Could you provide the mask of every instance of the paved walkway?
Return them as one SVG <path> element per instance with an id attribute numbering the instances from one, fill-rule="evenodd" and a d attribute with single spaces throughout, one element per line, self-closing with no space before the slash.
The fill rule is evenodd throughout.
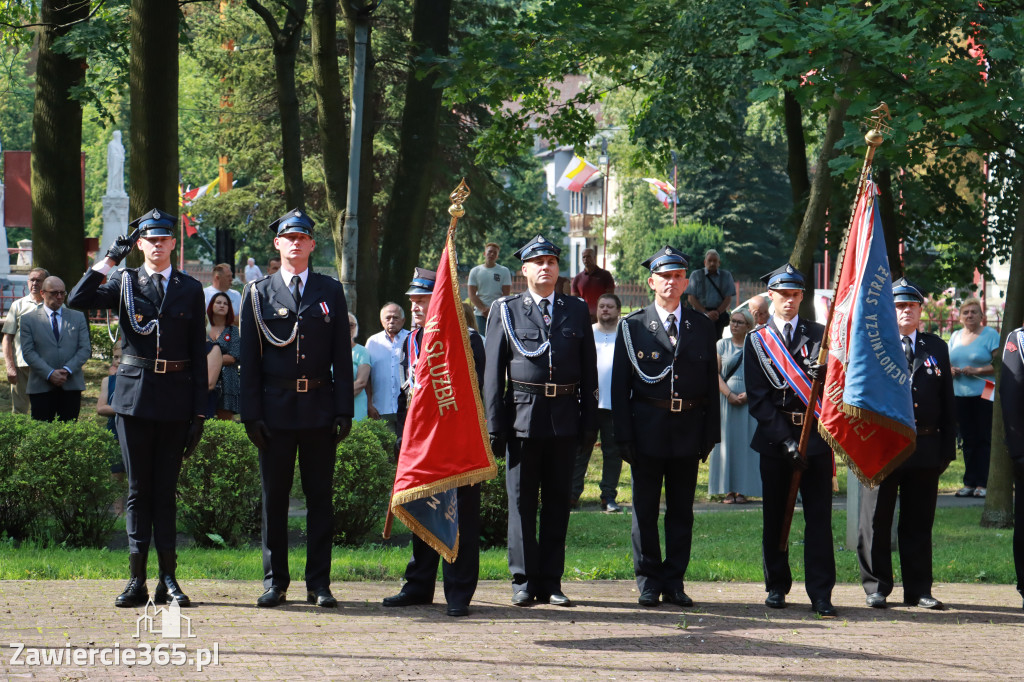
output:
<path id="1" fill-rule="evenodd" d="M 142 609 L 116 609 L 110 604 L 122 581 L 0 581 L 0 676 L 4 679 L 78 680 L 83 679 L 293 680 L 302 679 L 444 680 L 487 679 L 648 680 L 652 679 L 777 680 L 963 680 L 1024 679 L 1024 616 L 1020 599 L 1009 585 L 937 585 L 934 594 L 951 606 L 943 613 L 900 606 L 881 611 L 865 607 L 860 586 L 840 585 L 834 595 L 840 618 L 821 621 L 809 612 L 801 584 L 794 587 L 790 608 L 774 612 L 762 607 L 763 587 L 757 584 L 695 583 L 686 588 L 698 605 L 690 610 L 664 604 L 652 610 L 637 606 L 635 585 L 625 581 L 569 582 L 564 589 L 579 605 L 570 609 L 541 605 L 528 608 L 511 607 L 507 582 L 481 583 L 469 618 L 446 618 L 442 604 L 385 610 L 379 600 L 397 590 L 395 583 L 346 583 L 333 586 L 341 604 L 337 610 L 320 610 L 301 602 L 263 611 L 253 607 L 260 586 L 250 582 L 194 581 L 185 586 L 198 606 L 181 612 L 189 618 L 194 638 L 171 639 L 144 632 L 141 640 L 133 637 Z M 219 662 L 197 673 L 194 666 L 100 664 L 103 647 L 143 651 L 148 644 L 154 657 L 162 643 L 161 653 L 186 659 L 216 648 Z M 45 646 L 50 656 L 94 656 L 94 665 L 12 665 L 12 641 L 26 645 L 18 660 L 29 661 Z M 302 597 L 301 586 L 293 586 L 292 598 Z"/>

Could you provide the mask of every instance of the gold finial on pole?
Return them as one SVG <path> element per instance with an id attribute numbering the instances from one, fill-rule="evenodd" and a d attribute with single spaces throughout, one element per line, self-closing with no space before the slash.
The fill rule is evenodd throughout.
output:
<path id="1" fill-rule="evenodd" d="M 892 117 L 889 109 L 886 103 L 882 102 L 879 106 L 872 110 L 873 117 L 869 118 L 868 122 L 871 128 L 865 136 L 865 142 L 872 148 L 877 148 L 884 140 L 884 135 L 891 133 L 891 127 L 888 123 Z"/>
<path id="2" fill-rule="evenodd" d="M 462 204 L 471 192 L 463 177 L 460 183 L 450 195 L 451 204 L 448 211 L 453 218 L 458 219 L 464 216 L 465 212 Z"/>

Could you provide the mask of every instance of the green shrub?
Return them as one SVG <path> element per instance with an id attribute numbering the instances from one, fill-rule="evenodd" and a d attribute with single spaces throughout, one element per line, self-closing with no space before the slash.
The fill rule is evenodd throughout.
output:
<path id="1" fill-rule="evenodd" d="M 368 419 L 354 423 L 349 436 L 338 445 L 333 485 L 334 525 L 334 543 L 342 545 L 357 545 L 384 517 L 394 481 L 395 471 L 391 458 L 396 438 L 384 421 Z"/>
<path id="2" fill-rule="evenodd" d="M 51 423 L 38 422 L 25 431 L 17 456 L 21 458 L 22 478 L 37 495 L 41 510 L 50 515 L 55 523 L 52 540 L 76 547 L 104 547 L 116 525 L 116 518 L 111 512 L 112 504 L 122 491 L 123 485 L 111 478 L 110 457 L 113 435 L 103 427 L 92 421 L 58 422 Z"/>
<path id="3" fill-rule="evenodd" d="M 483 482 L 481 492 L 480 529 L 481 549 L 507 546 L 508 516 L 508 503 L 506 487 L 506 468 L 505 459 L 496 457 L 497 467 L 497 476 L 493 479 Z"/>
<path id="4" fill-rule="evenodd" d="M 24 479 L 26 461 L 19 448 L 26 435 L 36 424 L 28 415 L 0 414 L 0 535 L 5 535 L 10 538 L 25 539 L 30 533 L 32 524 L 39 512 L 38 500 L 34 489 Z"/>
<path id="5" fill-rule="evenodd" d="M 257 449 L 247 439 L 243 425 L 236 422 L 212 419 L 207 420 L 201 442 L 194 453 L 184 461 L 178 484 L 178 519 L 198 545 L 207 547 L 222 544 L 236 546 L 259 533 L 261 517 L 261 490 Z"/>
<path id="6" fill-rule="evenodd" d="M 118 322 L 111 322 L 109 334 L 106 323 L 94 323 L 90 324 L 90 338 L 92 350 L 92 357 L 110 363 L 112 360 L 112 353 L 114 345 L 110 338 L 110 334 L 113 334 L 116 340 L 118 337 Z"/>

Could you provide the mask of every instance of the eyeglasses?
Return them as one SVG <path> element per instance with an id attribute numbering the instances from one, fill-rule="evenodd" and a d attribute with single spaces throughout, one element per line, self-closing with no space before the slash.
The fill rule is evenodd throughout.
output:
<path id="1" fill-rule="evenodd" d="M 65 291 L 67 290 L 43 290 L 43 293 L 46 293 L 51 294 L 57 296 L 65 296 L 67 292 Z"/>
<path id="2" fill-rule="evenodd" d="M 746 324 L 746 320 L 741 318 L 733 318 L 735 319 L 730 319 L 730 324 Z"/>

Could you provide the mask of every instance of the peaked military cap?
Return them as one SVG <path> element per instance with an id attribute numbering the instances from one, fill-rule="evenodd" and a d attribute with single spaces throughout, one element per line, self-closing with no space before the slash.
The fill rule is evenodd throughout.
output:
<path id="1" fill-rule="evenodd" d="M 429 270 L 424 268 L 416 267 L 406 295 L 427 295 L 432 294 L 435 285 L 436 277 L 435 271 Z"/>
<path id="2" fill-rule="evenodd" d="M 289 233 L 304 233 L 313 238 L 313 233 L 314 221 L 303 211 L 299 209 L 293 209 L 270 224 L 269 228 L 278 236 Z"/>
<path id="3" fill-rule="evenodd" d="M 892 290 L 895 302 L 911 302 L 924 303 L 924 296 L 919 288 L 904 277 L 893 283 Z"/>
<path id="4" fill-rule="evenodd" d="M 152 209 L 128 224 L 130 228 L 138 228 L 142 237 L 175 237 L 174 229 L 177 224 L 177 218 L 158 209 Z"/>
<path id="5" fill-rule="evenodd" d="M 769 290 L 805 290 L 805 280 L 803 275 L 794 267 L 788 263 L 762 276 L 760 279 L 766 285 Z"/>
<path id="6" fill-rule="evenodd" d="M 528 243 L 513 254 L 517 258 L 524 262 L 541 256 L 550 255 L 558 259 L 561 251 L 560 247 L 556 245 L 542 235 L 538 235 Z"/>
<path id="7" fill-rule="evenodd" d="M 671 246 L 665 245 L 649 258 L 642 262 L 643 266 L 649 268 L 652 274 L 677 270 L 685 270 L 688 266 L 688 262 L 685 254 L 681 251 Z"/>

